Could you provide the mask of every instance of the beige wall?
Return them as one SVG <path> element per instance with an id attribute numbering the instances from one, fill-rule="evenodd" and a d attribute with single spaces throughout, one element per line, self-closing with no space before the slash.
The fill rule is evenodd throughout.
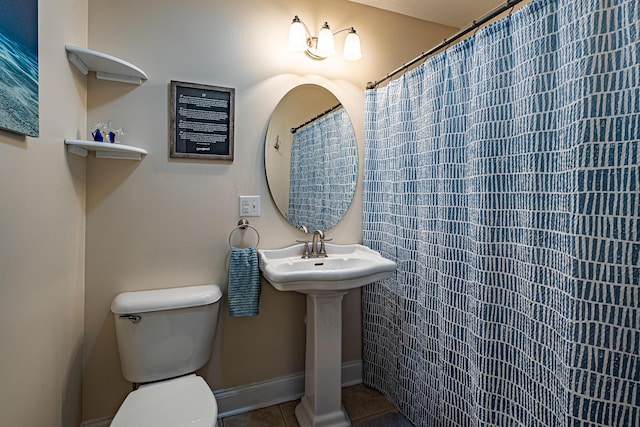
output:
<path id="1" fill-rule="evenodd" d="M 333 91 L 352 117 L 361 155 L 364 136 L 364 88 L 367 81 L 377 79 L 455 31 L 450 28 L 434 25 L 340 0 L 315 1 L 305 0 L 191 0 L 185 3 L 172 0 L 89 0 L 89 47 L 119 56 L 141 67 L 150 77 L 141 87 L 88 79 L 88 124 L 107 119 L 125 128 L 124 142 L 144 148 L 150 153 L 141 161 L 87 159 L 86 267 L 84 420 L 113 415 L 131 387 L 120 374 L 110 303 L 118 292 L 204 283 L 219 283 L 226 289 L 228 237 L 238 221 L 238 195 L 261 195 L 263 216 L 249 220 L 261 232 L 260 248 L 278 248 L 292 243 L 302 235 L 286 223 L 272 204 L 264 175 L 263 144 L 269 117 L 283 95 L 300 83 L 316 83 Z M 303 371 L 305 296 L 279 292 L 263 283 L 259 317 L 229 319 L 225 305 L 217 333 L 215 356 L 202 373 L 213 389 L 234 387 Z M 234 162 L 168 160 L 169 80 L 177 80 L 236 88 L 235 158 Z M 319 63 L 286 50 L 287 27 L 296 13 L 316 32 L 325 19 L 336 29 L 355 26 L 363 41 L 364 60 L 350 64 L 337 57 Z M 349 294 L 344 303 L 344 362 L 361 359 L 360 294 L 356 291 Z M 336 243 L 361 242 L 362 170 L 355 200 L 344 221 L 329 233 Z M 339 47 L 344 38 L 337 37 Z"/>
<path id="2" fill-rule="evenodd" d="M 86 128 L 86 79 L 71 68 L 64 51 L 64 44 L 87 45 L 87 0 L 58 0 L 54 2 L 39 2 L 39 68 L 40 138 L 28 138 L 0 130 L 0 417 L 0 425 L 27 427 L 51 426 L 56 427 L 78 426 L 81 419 L 81 357 L 83 334 L 84 299 L 85 185 L 85 160 L 66 154 L 63 139 L 76 136 Z"/>

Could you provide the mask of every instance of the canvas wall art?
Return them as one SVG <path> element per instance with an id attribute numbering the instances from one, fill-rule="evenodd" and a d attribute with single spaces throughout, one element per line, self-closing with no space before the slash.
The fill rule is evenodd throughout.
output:
<path id="1" fill-rule="evenodd" d="M 38 0 L 0 0 L 0 128 L 17 133 L 35 137 L 39 136 L 39 93 L 38 50 Z"/>

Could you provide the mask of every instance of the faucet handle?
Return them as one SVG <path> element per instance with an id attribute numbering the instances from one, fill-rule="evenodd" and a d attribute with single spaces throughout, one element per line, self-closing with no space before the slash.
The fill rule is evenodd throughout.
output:
<path id="1" fill-rule="evenodd" d="M 323 257 L 323 258 L 328 256 L 326 252 L 325 243 L 325 242 L 334 240 L 332 239 L 326 239 L 322 238 L 320 241 L 320 248 L 318 252 L 318 257 Z"/>
<path id="2" fill-rule="evenodd" d="M 309 243 L 311 243 L 307 240 L 296 240 L 296 242 L 304 244 L 302 258 L 309 258 L 310 256 L 309 247 Z"/>

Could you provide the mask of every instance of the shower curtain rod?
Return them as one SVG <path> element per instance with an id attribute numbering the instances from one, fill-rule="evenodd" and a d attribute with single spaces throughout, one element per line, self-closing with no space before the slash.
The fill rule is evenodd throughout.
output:
<path id="1" fill-rule="evenodd" d="M 478 19 L 473 21 L 470 25 L 461 30 L 449 38 L 445 38 L 444 41 L 393 71 L 387 74 L 386 76 L 379 80 L 374 82 L 368 82 L 366 86 L 367 89 L 374 89 L 384 82 L 390 79 L 397 74 L 404 71 L 413 65 L 429 56 L 446 47 L 471 32 L 479 28 L 483 25 L 525 0 L 508 0 L 507 2 Z"/>
<path id="2" fill-rule="evenodd" d="M 338 103 L 338 104 L 326 110 L 298 126 L 290 129 L 291 133 L 294 134 L 300 129 L 305 126 L 315 121 L 336 110 L 341 107 L 342 107 L 342 103 Z"/>

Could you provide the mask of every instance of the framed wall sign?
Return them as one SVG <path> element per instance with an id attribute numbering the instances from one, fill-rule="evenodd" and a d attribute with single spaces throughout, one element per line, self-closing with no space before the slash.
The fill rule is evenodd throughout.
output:
<path id="1" fill-rule="evenodd" d="M 215 160 L 233 160 L 234 146 L 234 115 L 235 89 L 201 84 L 171 81 L 170 122 L 170 158 L 178 158 Z"/>

